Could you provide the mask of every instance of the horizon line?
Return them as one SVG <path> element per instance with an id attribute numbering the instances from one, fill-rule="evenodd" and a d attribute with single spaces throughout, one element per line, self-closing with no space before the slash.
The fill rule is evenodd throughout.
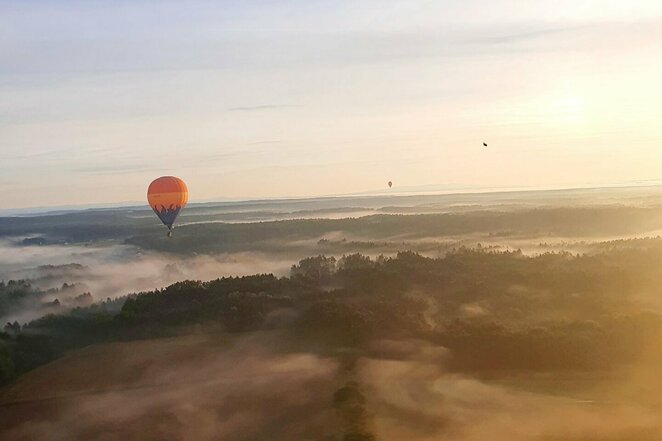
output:
<path id="1" fill-rule="evenodd" d="M 284 196 L 256 198 L 245 197 L 229 198 L 222 197 L 199 200 L 193 200 L 187 205 L 224 204 L 245 204 L 267 202 L 301 201 L 325 199 L 352 199 L 380 197 L 438 196 L 467 195 L 538 192 L 612 189 L 645 188 L 662 187 L 662 180 L 654 179 L 639 181 L 629 181 L 617 183 L 564 185 L 504 187 L 464 187 L 460 185 L 452 185 L 446 190 L 423 189 L 433 187 L 442 187 L 435 184 L 405 187 L 394 191 L 368 190 L 362 192 L 314 196 Z M 61 214 L 86 211 L 124 209 L 130 209 L 138 207 L 149 208 L 147 202 L 135 201 L 116 202 L 25 207 L 0 209 L 0 217 L 23 217 L 54 214 Z"/>

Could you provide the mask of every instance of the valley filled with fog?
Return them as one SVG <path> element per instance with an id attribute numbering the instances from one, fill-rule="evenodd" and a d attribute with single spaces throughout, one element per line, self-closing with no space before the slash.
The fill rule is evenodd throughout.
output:
<path id="1" fill-rule="evenodd" d="M 662 383 L 655 374 L 662 365 L 662 293 L 658 285 L 662 277 L 662 190 L 652 187 L 480 194 L 364 197 L 195 204 L 183 215 L 170 240 L 148 209 L 128 208 L 76 211 L 0 218 L 0 318 L 6 325 L 0 341 L 0 435 L 9 439 L 139 439 L 258 440 L 348 440 L 656 440 L 661 438 Z"/>

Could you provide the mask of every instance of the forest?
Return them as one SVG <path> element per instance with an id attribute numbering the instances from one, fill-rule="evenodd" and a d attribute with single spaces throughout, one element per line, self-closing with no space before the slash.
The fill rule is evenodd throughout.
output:
<path id="1" fill-rule="evenodd" d="M 444 366 L 457 372 L 501 371 L 615 370 L 636 362 L 649 347 L 660 344 L 660 306 L 653 302 L 657 279 L 661 276 L 662 239 L 620 241 L 598 254 L 547 253 L 531 257 L 517 251 L 507 252 L 477 249 L 457 249 L 440 258 L 427 258 L 413 252 L 400 252 L 396 256 L 372 258 L 359 254 L 345 255 L 338 259 L 321 255 L 307 258 L 292 266 L 290 276 L 278 278 L 270 274 L 222 278 L 208 282 L 182 281 L 159 290 L 130 294 L 126 298 L 77 307 L 65 314 L 51 314 L 25 324 L 7 323 L 0 339 L 0 377 L 4 383 L 73 349 L 101 342 L 133 340 L 178 335 L 195 329 L 213 333 L 247 333 L 268 330 L 284 331 L 286 344 L 331 354 L 349 350 L 356 354 L 372 350 L 375 341 L 412 339 L 423 340 L 450 351 Z M 3 283 L 3 296 L 26 295 L 22 282 Z"/>
<path id="2" fill-rule="evenodd" d="M 194 439 L 368 441 L 451 439 L 463 441 L 595 440 L 656 441 L 662 436 L 659 414 L 662 388 L 658 373 L 662 362 L 661 239 L 662 211 L 659 199 L 644 197 L 619 203 L 595 200 L 593 204 L 547 203 L 542 193 L 528 199 L 520 195 L 494 197 L 492 205 L 472 205 L 480 197 L 414 197 L 415 206 L 402 199 L 259 202 L 223 205 L 193 205 L 170 240 L 145 210 L 128 208 L 0 218 L 0 437 L 11 439 L 86 439 L 90 433 L 112 433 L 111 439 L 134 439 L 147 430 L 160 440 Z M 582 201 L 595 195 L 589 191 L 574 195 Z M 558 421 L 573 420 L 571 427 Z"/>

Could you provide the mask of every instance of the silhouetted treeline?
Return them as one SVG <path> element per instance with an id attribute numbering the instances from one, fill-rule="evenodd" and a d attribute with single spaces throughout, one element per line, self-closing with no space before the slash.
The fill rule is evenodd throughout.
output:
<path id="1" fill-rule="evenodd" d="M 87 286 L 83 284 L 75 284 L 63 283 L 59 288 L 41 289 L 33 286 L 31 280 L 10 280 L 8 281 L 0 281 L 0 317 L 4 317 L 14 313 L 19 313 L 27 310 L 34 311 L 39 311 L 43 314 L 50 312 L 56 312 L 64 301 L 70 306 L 84 306 L 89 305 L 93 302 Z"/>
<path id="2" fill-rule="evenodd" d="M 64 351 L 93 343 L 177 335 L 192 328 L 240 333 L 271 329 L 282 330 L 288 343 L 322 351 L 368 351 L 374 341 L 389 339 L 423 339 L 451 350 L 446 367 L 460 371 L 507 369 L 512 370 L 608 370 L 635 362 L 646 346 L 660 337 L 660 314 L 641 299 L 648 295 L 655 296 L 661 271 L 662 246 L 615 248 L 601 254 L 581 256 L 565 253 L 550 253 L 530 258 L 520 252 L 458 249 L 439 259 L 427 258 L 412 252 L 401 252 L 397 256 L 372 259 L 356 253 L 339 259 L 323 256 L 308 257 L 292 267 L 291 276 L 280 278 L 269 275 L 224 278 L 207 282 L 183 281 L 163 289 L 128 296 L 119 312 L 110 302 L 76 309 L 67 314 L 50 315 L 22 326 L 12 322 L 0 339 L 0 377 L 4 382 L 56 357 Z"/>
<path id="3" fill-rule="evenodd" d="M 612 207 L 594 207 L 590 208 L 551 208 L 511 211 L 477 211 L 462 213 L 427 214 L 411 215 L 375 215 L 357 218 L 333 219 L 308 219 L 235 224 L 213 223 L 188 225 L 177 232 L 179 241 L 163 241 L 156 233 L 140 234 L 130 237 L 126 242 L 148 249 L 180 253 L 221 252 L 255 250 L 278 252 L 289 249 L 303 249 L 305 245 L 296 245 L 295 241 L 316 240 L 321 250 L 344 251 L 377 249 L 390 247 L 383 239 L 398 237 L 404 240 L 481 233 L 497 236 L 514 236 L 518 235 L 537 236 L 594 237 L 608 235 L 623 235 L 655 230 L 662 224 L 662 210 L 654 208 Z M 318 239 L 326 234 L 341 231 L 350 237 L 359 237 L 365 239 L 360 241 L 333 242 L 329 241 L 320 243 Z"/>
<path id="4" fill-rule="evenodd" d="M 247 223 L 224 223 L 224 215 L 206 211 L 201 207 L 189 207 L 178 220 L 183 224 L 195 222 L 177 230 L 178 241 L 164 241 L 158 220 L 150 211 L 141 209 L 92 210 L 63 214 L 15 218 L 0 218 L 0 237 L 12 238 L 23 237 L 17 244 L 33 246 L 68 243 L 85 243 L 111 239 L 137 245 L 142 248 L 179 253 L 200 253 L 255 250 L 280 252 L 305 249 L 307 245 L 293 241 L 314 240 L 322 252 L 352 252 L 356 250 L 392 250 L 396 244 L 391 239 L 397 237 L 404 242 L 416 239 L 479 233 L 499 237 L 510 237 L 519 235 L 536 236 L 594 237 L 631 234 L 657 230 L 662 222 L 662 209 L 618 206 L 581 207 L 524 209 L 504 211 L 484 210 L 449 213 L 415 214 L 410 215 L 380 214 L 356 218 L 332 219 L 301 219 Z M 321 240 L 325 235 L 340 231 L 354 239 L 345 241 Z M 250 213 L 235 213 L 238 219 L 251 220 Z"/>

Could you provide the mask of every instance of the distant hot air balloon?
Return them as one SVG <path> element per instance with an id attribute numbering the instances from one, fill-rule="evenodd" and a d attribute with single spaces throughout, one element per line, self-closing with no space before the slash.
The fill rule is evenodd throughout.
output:
<path id="1" fill-rule="evenodd" d="M 389 181 L 388 184 L 389 188 L 391 188 L 393 184 L 392 181 Z"/>
<path id="2" fill-rule="evenodd" d="M 149 186 L 147 194 L 148 201 L 151 207 L 159 218 L 168 229 L 168 237 L 172 236 L 173 225 L 182 208 L 185 206 L 188 200 L 188 190 L 186 184 L 179 178 L 172 176 L 164 176 L 156 179 Z"/>

